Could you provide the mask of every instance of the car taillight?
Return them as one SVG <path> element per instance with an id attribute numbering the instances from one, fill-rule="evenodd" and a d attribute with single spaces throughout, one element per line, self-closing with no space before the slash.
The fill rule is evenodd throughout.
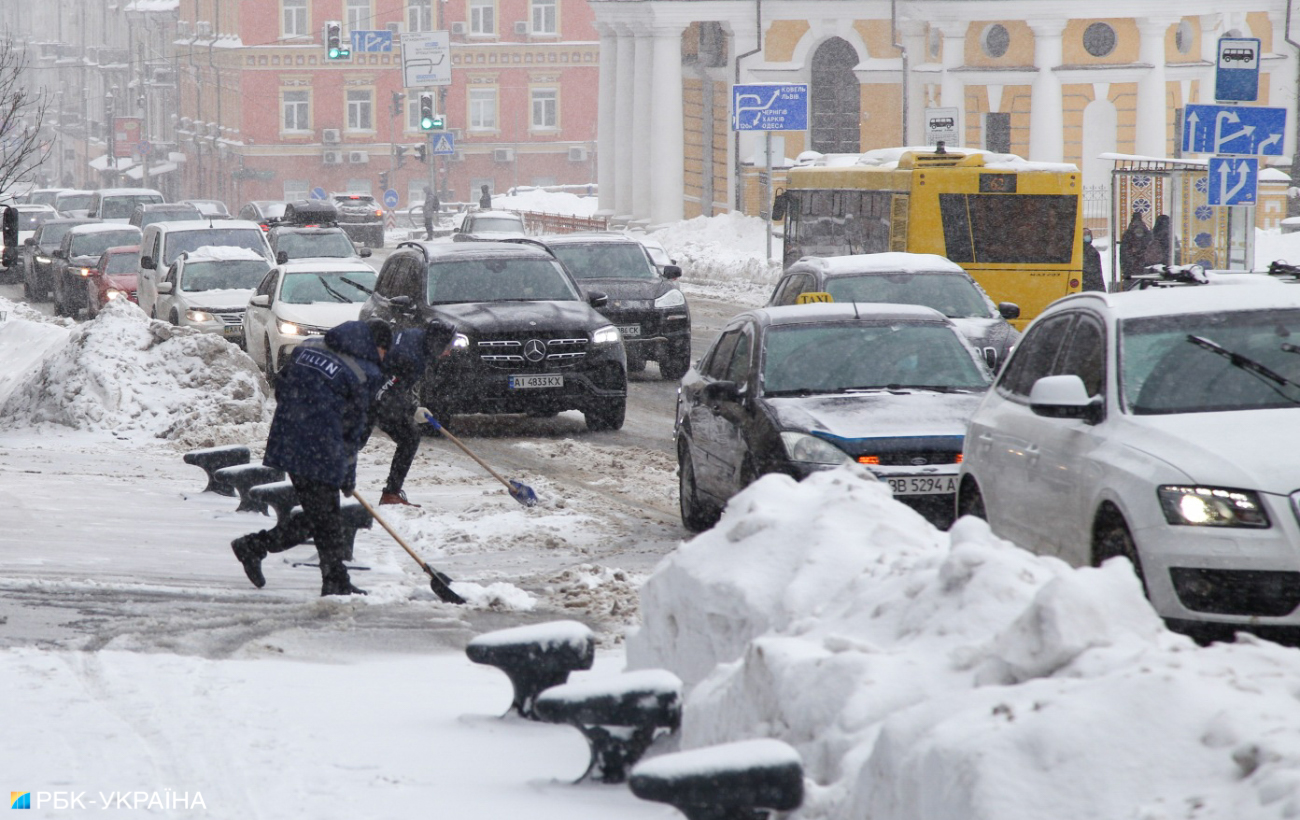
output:
<path id="1" fill-rule="evenodd" d="M 375 215 L 381 217 L 383 216 L 383 212 L 380 208 L 375 210 Z"/>

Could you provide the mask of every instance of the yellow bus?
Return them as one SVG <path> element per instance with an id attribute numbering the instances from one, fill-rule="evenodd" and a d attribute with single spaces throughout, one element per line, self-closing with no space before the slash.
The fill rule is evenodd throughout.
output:
<path id="1" fill-rule="evenodd" d="M 962 266 L 996 302 L 1013 302 L 1021 308 L 1015 324 L 1021 328 L 1057 298 L 1079 291 L 1082 277 L 1082 176 L 1072 164 L 1028 162 L 1016 156 L 963 149 L 943 149 L 942 144 L 934 152 L 912 149 L 888 149 L 865 153 L 852 164 L 835 164 L 844 160 L 834 156 L 790 168 L 786 189 L 776 199 L 773 218 L 784 216 L 784 266 L 789 266 L 804 256 L 835 256 L 892 251 L 939 254 Z"/>

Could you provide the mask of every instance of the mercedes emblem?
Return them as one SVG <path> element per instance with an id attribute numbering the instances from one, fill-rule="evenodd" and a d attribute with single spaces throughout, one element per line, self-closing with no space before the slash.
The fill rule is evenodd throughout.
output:
<path id="1" fill-rule="evenodd" d="M 526 359 L 531 362 L 539 362 L 546 358 L 546 347 L 542 341 L 535 339 L 530 339 L 525 343 L 523 351 Z"/>

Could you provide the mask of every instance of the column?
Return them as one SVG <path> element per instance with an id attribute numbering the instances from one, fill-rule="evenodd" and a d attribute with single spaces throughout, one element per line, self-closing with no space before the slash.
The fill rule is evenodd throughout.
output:
<path id="1" fill-rule="evenodd" d="M 942 66 L 940 102 L 943 107 L 957 107 L 959 111 L 958 123 L 959 145 L 966 145 L 964 82 L 954 71 L 964 63 L 965 41 L 969 25 L 966 21 L 943 23 L 938 27 L 942 38 L 941 55 Z"/>
<path id="2" fill-rule="evenodd" d="M 1197 102 L 1212 105 L 1215 101 L 1215 86 L 1217 55 L 1217 41 L 1222 36 L 1224 20 L 1223 13 L 1199 15 L 1201 60 L 1209 62 L 1207 66 L 1200 74 L 1199 92 Z"/>
<path id="3" fill-rule="evenodd" d="M 743 159 L 753 159 L 760 153 L 762 136 L 758 131 L 730 132 L 727 142 L 729 148 L 727 201 L 733 210 L 739 210 L 737 199 L 740 182 L 737 172 L 739 162 Z M 732 52 L 730 57 L 733 63 L 739 56 L 753 51 L 759 44 L 753 21 L 742 16 L 735 21 L 726 24 L 731 35 Z M 756 53 L 744 58 L 741 62 L 740 76 L 736 81 L 741 84 L 759 82 L 748 70 L 763 63 L 763 53 Z M 725 103 L 731 107 L 730 92 Z M 722 199 L 715 190 L 715 200 Z M 706 168 L 704 172 L 708 173 L 712 170 Z"/>
<path id="4" fill-rule="evenodd" d="M 651 119 L 651 150 L 648 166 L 654 170 L 651 176 L 652 222 L 659 224 L 681 220 L 684 215 L 684 125 L 682 82 L 681 38 L 684 27 L 659 25 L 653 30 L 653 62 L 656 93 Z"/>
<path id="5" fill-rule="evenodd" d="M 615 30 L 609 24 L 597 23 L 600 41 L 598 91 L 597 156 L 598 210 L 603 215 L 612 215 L 614 211 L 615 173 L 616 169 L 615 158 L 616 118 L 615 114 L 616 98 L 617 39 Z"/>
<path id="6" fill-rule="evenodd" d="M 661 79 L 657 74 L 654 62 L 652 32 L 649 27 L 640 26 L 635 30 L 634 63 L 633 145 L 633 199 L 632 216 L 637 220 L 647 220 L 652 212 L 651 179 L 652 166 L 649 161 L 651 149 L 651 121 L 655 87 Z M 653 168 L 655 174 L 661 173 L 663 169 Z"/>
<path id="7" fill-rule="evenodd" d="M 906 125 L 900 134 L 900 145 L 920 146 L 926 144 L 925 133 L 924 110 L 926 106 L 926 84 L 934 76 L 926 72 L 919 72 L 915 69 L 924 63 L 930 62 L 927 39 L 924 26 L 921 22 L 906 20 L 899 23 L 899 37 L 907 53 L 908 75 L 904 79 L 907 89 L 907 112 Z"/>
<path id="8" fill-rule="evenodd" d="M 1063 102 L 1061 82 L 1053 69 L 1061 65 L 1063 20 L 1028 21 L 1035 38 L 1034 63 L 1038 73 L 1031 88 L 1030 137 L 1028 159 L 1036 161 L 1063 162 Z"/>
<path id="9" fill-rule="evenodd" d="M 1168 153 L 1168 135 L 1167 122 L 1168 114 L 1166 70 L 1165 37 L 1171 22 L 1168 18 L 1137 18 L 1137 25 L 1140 35 L 1139 62 L 1152 66 L 1138 82 L 1135 123 L 1136 127 L 1134 152 L 1139 155 L 1164 158 Z"/>
<path id="10" fill-rule="evenodd" d="M 617 31 L 615 99 L 615 139 L 614 206 L 615 214 L 620 217 L 630 217 L 633 211 L 633 148 L 634 58 L 635 42 L 632 32 L 624 25 L 619 25 Z"/>

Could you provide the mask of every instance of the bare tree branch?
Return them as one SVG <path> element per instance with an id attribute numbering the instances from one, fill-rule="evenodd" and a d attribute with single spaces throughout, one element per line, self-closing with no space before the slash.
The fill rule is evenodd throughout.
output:
<path id="1" fill-rule="evenodd" d="M 11 39 L 0 40 L 0 199 L 4 197 L 15 184 L 28 181 L 35 170 L 45 162 L 53 147 L 53 141 L 43 138 L 42 130 L 48 106 L 48 95 L 45 89 L 34 92 L 28 89 L 25 82 L 28 63 L 26 50 L 16 46 Z"/>

